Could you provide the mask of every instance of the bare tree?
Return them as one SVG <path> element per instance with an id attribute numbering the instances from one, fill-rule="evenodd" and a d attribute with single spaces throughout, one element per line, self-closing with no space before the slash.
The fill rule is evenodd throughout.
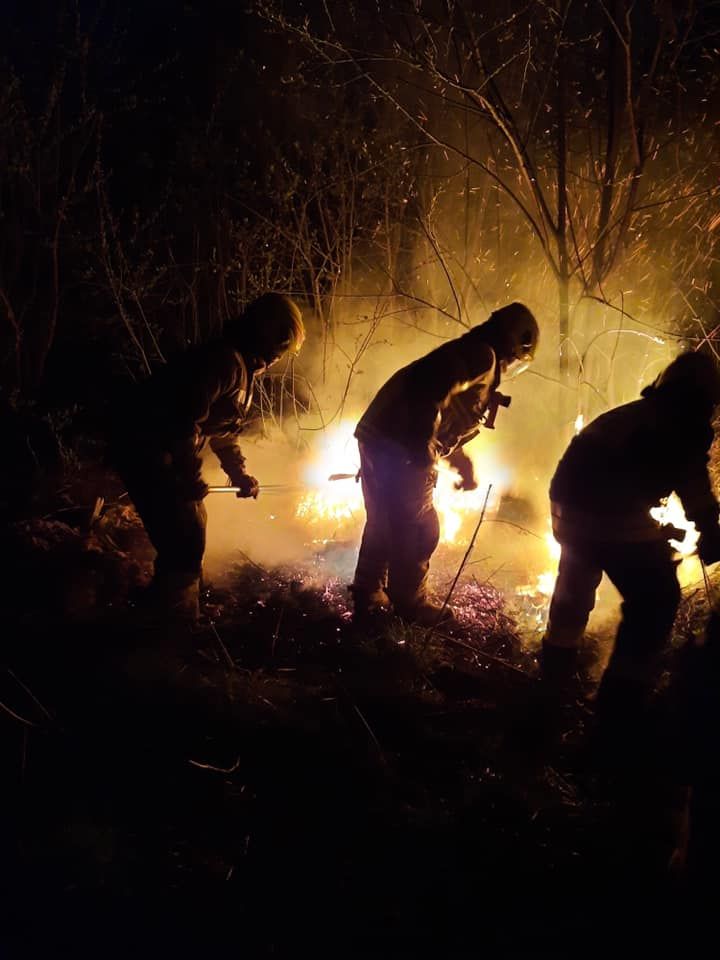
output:
<path id="1" fill-rule="evenodd" d="M 717 61 L 700 28 L 695 6 L 609 0 L 590 5 L 568 0 L 514 0 L 489 6 L 454 0 L 397 0 L 387 4 L 361 41 L 362 14 L 327 2 L 316 19 L 294 20 L 276 3 L 260 4 L 265 17 L 300 39 L 323 62 L 364 84 L 367 94 L 389 102 L 422 143 L 451 158 L 495 188 L 526 225 L 555 281 L 557 291 L 560 379 L 570 384 L 571 303 L 589 295 L 604 300 L 608 279 L 634 256 L 652 257 L 647 245 L 638 253 L 639 224 L 649 233 L 648 215 L 658 216 L 671 207 L 674 221 L 717 192 L 716 179 L 699 161 L 703 152 L 684 142 L 683 125 L 692 122 L 687 106 L 698 99 L 697 75 L 693 91 L 686 90 L 689 57 L 697 63 L 702 51 Z M 678 151 L 680 163 L 670 162 L 671 151 Z M 709 64 L 704 76 L 714 76 Z"/>
<path id="2" fill-rule="evenodd" d="M 86 197 L 93 179 L 94 150 L 99 130 L 99 115 L 86 90 L 86 71 L 90 39 L 89 29 L 80 23 L 78 10 L 62 7 L 57 14 L 54 57 L 33 75 L 34 90 L 8 59 L 0 64 L 0 313 L 4 328 L 0 334 L 1 358 L 4 386 L 11 396 L 30 392 L 40 382 L 57 329 L 63 283 L 63 266 L 69 251 L 77 241 L 73 234 L 73 214 Z"/>

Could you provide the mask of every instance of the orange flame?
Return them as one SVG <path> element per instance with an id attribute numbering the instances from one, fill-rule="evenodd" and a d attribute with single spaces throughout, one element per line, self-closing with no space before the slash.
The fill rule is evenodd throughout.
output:
<path id="1" fill-rule="evenodd" d="M 296 516 L 315 526 L 329 524 L 351 526 L 364 520 L 364 507 L 360 484 L 351 479 L 329 480 L 332 473 L 355 474 L 359 468 L 359 453 L 353 434 L 357 420 L 348 418 L 324 432 L 316 453 L 306 470 L 304 478 L 310 489 L 302 497 L 296 509 Z M 479 486 L 473 491 L 456 490 L 457 473 L 442 461 L 438 466 L 438 476 L 434 498 L 440 521 L 442 543 L 461 543 L 469 538 L 464 529 L 465 521 L 471 516 L 478 516 L 484 504 L 488 484 L 493 484 L 487 508 L 489 512 L 497 509 L 503 493 L 509 489 L 511 478 L 509 470 L 477 438 L 463 448 L 473 462 Z"/>
<path id="2" fill-rule="evenodd" d="M 318 537 L 337 536 L 339 530 L 347 535 L 358 532 L 364 520 L 364 505 L 360 483 L 353 479 L 359 468 L 359 451 L 353 433 L 357 419 L 348 418 L 324 431 L 303 477 L 309 489 L 296 505 L 296 516 L 313 527 Z M 512 476 L 485 438 L 478 437 L 464 448 L 472 460 L 479 486 L 473 491 L 456 490 L 458 475 L 442 460 L 438 466 L 438 477 L 434 498 L 440 521 L 442 543 L 459 545 L 467 543 L 484 503 L 488 484 L 493 484 L 487 510 L 490 516 L 496 511 L 504 494 L 510 489 Z M 697 559 L 690 556 L 695 553 L 698 535 L 695 525 L 686 519 L 679 497 L 673 495 L 649 512 L 661 525 L 670 524 L 687 531 L 683 541 L 669 541 L 684 559 L 679 568 L 680 584 L 684 586 L 698 577 Z M 561 548 L 549 528 L 545 536 L 545 560 L 539 564 L 543 569 L 532 581 L 517 588 L 517 595 L 531 598 L 539 620 L 543 619 L 555 584 Z M 345 479 L 329 480 L 330 476 L 337 473 L 347 475 Z"/>
<path id="3" fill-rule="evenodd" d="M 544 538 L 547 554 L 547 568 L 537 575 L 534 582 L 520 586 L 516 591 L 518 595 L 549 599 L 552 595 L 556 581 L 561 548 L 559 543 L 555 539 L 550 529 Z"/>
<path id="4" fill-rule="evenodd" d="M 689 557 L 695 552 L 699 538 L 699 533 L 694 523 L 687 519 L 681 502 L 678 496 L 673 493 L 667 498 L 663 499 L 658 506 L 650 510 L 650 515 L 661 525 L 671 525 L 686 531 L 684 538 L 680 541 L 670 539 L 670 543 L 673 548 L 684 557 Z"/>
<path id="5" fill-rule="evenodd" d="M 677 569 L 678 580 L 681 588 L 698 581 L 702 578 L 702 569 L 697 553 L 697 546 L 700 534 L 693 522 L 688 520 L 679 497 L 674 493 L 650 511 L 651 516 L 662 525 L 670 524 L 686 532 L 682 540 L 669 540 L 670 545 L 677 551 L 681 559 Z"/>

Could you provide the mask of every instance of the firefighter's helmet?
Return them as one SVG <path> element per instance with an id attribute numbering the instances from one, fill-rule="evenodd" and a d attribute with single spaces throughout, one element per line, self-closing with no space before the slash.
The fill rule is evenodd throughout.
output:
<path id="1" fill-rule="evenodd" d="M 271 292 L 263 295 L 251 302 L 240 317 L 230 322 L 226 328 L 226 334 L 241 350 L 251 353 L 257 358 L 269 365 L 286 353 L 298 354 L 305 338 L 305 330 L 300 309 L 293 300 L 282 294 Z"/>
<path id="2" fill-rule="evenodd" d="M 672 399 L 714 407 L 720 402 L 720 370 L 717 363 L 709 354 L 702 352 L 687 352 L 678 356 L 662 371 L 653 384 L 654 392 Z"/>
<path id="3" fill-rule="evenodd" d="M 538 345 L 539 331 L 537 322 L 531 311 L 521 302 L 513 302 L 493 312 L 482 326 L 483 331 L 489 336 L 499 358 L 510 363 L 517 361 L 526 364 L 533 360 Z"/>

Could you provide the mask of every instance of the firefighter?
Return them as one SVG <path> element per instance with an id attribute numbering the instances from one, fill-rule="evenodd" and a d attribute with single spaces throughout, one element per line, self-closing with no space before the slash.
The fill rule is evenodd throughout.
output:
<path id="1" fill-rule="evenodd" d="M 602 728 L 622 730 L 630 719 L 640 717 L 657 682 L 661 655 L 669 638 L 680 599 L 675 560 L 668 540 L 674 528 L 663 528 L 651 518 L 649 510 L 674 491 L 681 499 L 688 519 L 694 521 L 700 533 L 698 552 L 705 564 L 720 560 L 720 533 L 717 502 L 712 492 L 707 467 L 714 409 L 720 400 L 720 376 L 715 360 L 702 352 L 680 354 L 641 394 L 642 398 L 609 411 L 596 418 L 572 440 L 560 461 L 550 485 L 553 532 L 561 547 L 560 564 L 541 652 L 541 673 L 545 687 L 558 694 L 572 691 L 583 634 L 604 572 L 622 595 L 622 615 L 613 650 L 598 691 L 595 712 Z"/>
<path id="2" fill-rule="evenodd" d="M 257 498 L 259 482 L 245 470 L 245 460 L 237 441 L 251 407 L 255 382 L 283 355 L 299 351 L 305 335 L 300 308 L 290 299 L 278 293 L 267 293 L 250 303 L 242 315 L 228 322 L 221 337 L 180 354 L 114 404 L 110 426 L 110 456 L 124 483 L 156 552 L 153 580 L 145 594 L 146 603 L 173 618 L 194 621 L 199 615 L 199 585 L 205 545 L 207 516 L 203 501 L 209 490 L 201 471 L 201 451 L 207 441 L 241 498 Z"/>
<path id="3" fill-rule="evenodd" d="M 492 313 L 487 321 L 396 372 L 379 391 L 357 425 L 355 435 L 359 442 L 361 482 L 367 517 L 351 591 L 356 622 L 391 608 L 402 618 L 423 625 L 435 625 L 442 610 L 428 599 L 427 584 L 430 559 L 439 541 L 439 524 L 433 501 L 437 462 L 446 457 L 459 473 L 458 489 L 472 489 L 477 485 L 470 460 L 461 446 L 478 434 L 483 418 L 494 417 L 498 402 L 510 402 L 497 393 L 502 376 L 515 374 L 533 359 L 538 340 L 538 325 L 528 307 L 516 301 Z"/>

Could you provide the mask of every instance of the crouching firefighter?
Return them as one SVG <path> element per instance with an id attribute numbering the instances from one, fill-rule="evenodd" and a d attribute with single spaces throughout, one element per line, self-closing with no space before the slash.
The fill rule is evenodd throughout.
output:
<path id="1" fill-rule="evenodd" d="M 177 355 L 148 379 L 132 387 L 112 408 L 109 427 L 109 457 L 117 470 L 155 548 L 154 575 L 144 600 L 160 614 L 191 621 L 199 616 L 199 585 L 206 538 L 207 513 L 203 501 L 209 490 L 202 477 L 201 451 L 207 441 L 241 498 L 256 498 L 259 488 L 257 480 L 247 473 L 238 438 L 252 406 L 254 386 L 263 373 L 288 352 L 297 353 L 305 337 L 301 313 L 294 301 L 277 293 L 268 293 L 250 303 L 242 315 L 227 322 L 221 337 Z"/>
<path id="2" fill-rule="evenodd" d="M 396 372 L 381 388 L 359 422 L 354 435 L 359 440 L 361 482 L 366 512 L 366 522 L 351 590 L 356 622 L 391 607 L 398 616 L 421 625 L 434 625 L 441 615 L 441 607 L 429 601 L 427 587 L 430 559 L 439 541 L 439 520 L 432 500 L 438 460 L 445 457 L 459 474 L 458 489 L 472 489 L 477 485 L 469 457 L 462 450 L 462 445 L 477 435 L 483 420 L 492 428 L 498 405 L 506 405 L 510 401 L 497 392 L 503 375 L 513 375 L 533 360 L 538 340 L 538 326 L 530 310 L 517 301 L 494 312 L 485 322 Z"/>
<path id="3" fill-rule="evenodd" d="M 574 687 L 578 653 L 603 572 L 622 594 L 622 614 L 613 650 L 598 691 L 596 714 L 602 729 L 621 731 L 640 717 L 658 680 L 661 656 L 669 638 L 680 599 L 674 555 L 667 538 L 679 535 L 676 529 L 658 525 L 648 511 L 673 491 L 680 497 L 688 519 L 694 521 L 700 533 L 698 552 L 705 564 L 720 560 L 719 506 L 712 492 L 707 467 L 714 409 L 720 400 L 720 376 L 715 360 L 703 353 L 687 353 L 677 357 L 635 401 L 603 413 L 575 437 L 560 460 L 550 486 L 553 533 L 561 546 L 559 569 L 541 653 L 542 680 L 546 690 L 566 693 Z"/>

